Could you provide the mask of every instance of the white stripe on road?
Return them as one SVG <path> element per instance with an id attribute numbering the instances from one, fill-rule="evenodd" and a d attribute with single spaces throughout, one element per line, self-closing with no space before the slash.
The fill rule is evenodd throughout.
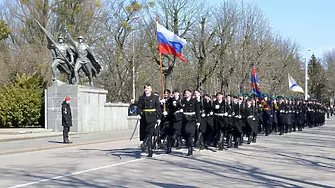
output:
<path id="1" fill-rule="evenodd" d="M 25 187 L 27 186 L 36 184 L 53 180 L 61 179 L 62 178 L 76 175 L 90 172 L 95 171 L 112 167 L 119 166 L 125 164 L 134 162 L 142 160 L 147 158 L 139 158 L 141 159 L 136 159 L 119 163 L 109 165 L 95 168 L 82 171 L 72 173 L 59 176 L 54 177 L 52 178 L 44 179 L 37 181 L 29 182 L 31 183 L 22 184 L 10 187 L 8 188 L 14 188 Z M 156 155 L 157 156 L 152 156 L 154 157 L 158 156 Z"/>

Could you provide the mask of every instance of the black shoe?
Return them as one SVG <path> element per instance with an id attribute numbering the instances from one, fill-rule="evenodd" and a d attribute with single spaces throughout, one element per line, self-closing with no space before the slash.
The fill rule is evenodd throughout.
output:
<path id="1" fill-rule="evenodd" d="M 153 146 L 152 139 L 150 136 L 147 141 L 147 145 L 148 153 L 147 157 L 152 157 L 153 153 L 152 147 L 153 148 L 152 144 Z"/>
<path id="2" fill-rule="evenodd" d="M 247 144 L 250 144 L 252 140 L 252 136 L 250 135 L 248 138 Z"/>
<path id="3" fill-rule="evenodd" d="M 182 140 L 180 136 L 178 136 L 177 139 L 177 145 L 176 149 L 179 150 L 181 149 L 182 145 Z"/>
<path id="4" fill-rule="evenodd" d="M 234 138 L 234 146 L 232 147 L 237 148 L 238 148 L 239 144 L 239 140 L 238 139 L 240 138 Z"/>
<path id="5" fill-rule="evenodd" d="M 74 142 L 69 141 L 71 140 L 66 139 L 62 141 L 64 142 L 63 143 L 69 144 Z"/>
<path id="6" fill-rule="evenodd" d="M 147 156 L 148 157 L 152 157 L 153 156 L 153 152 L 151 151 L 150 150 Z"/>
<path id="7" fill-rule="evenodd" d="M 253 136 L 252 141 L 252 143 L 256 143 L 256 141 L 257 137 L 255 136 Z"/>
<path id="8" fill-rule="evenodd" d="M 239 138 L 238 143 L 239 146 L 242 146 L 243 144 L 243 138 Z"/>
<path id="9" fill-rule="evenodd" d="M 146 150 L 146 148 L 148 144 L 148 137 L 145 137 L 141 145 L 140 145 L 142 153 L 143 152 L 147 151 Z"/>
<path id="10" fill-rule="evenodd" d="M 186 156 L 191 156 L 193 153 L 193 148 L 191 146 L 189 149 L 188 147 L 188 152 Z"/>
<path id="11" fill-rule="evenodd" d="M 141 147 L 141 151 L 144 152 L 145 152 L 145 145 L 143 143 L 139 146 Z"/>
<path id="12" fill-rule="evenodd" d="M 170 154 L 172 152 L 171 148 L 167 148 L 166 153 L 166 154 Z"/>
<path id="13" fill-rule="evenodd" d="M 218 150 L 223 150 L 224 148 L 224 144 L 225 143 L 221 142 L 217 145 L 219 145 Z"/>
<path id="14" fill-rule="evenodd" d="M 204 149 L 208 150 L 206 149 L 208 149 L 208 144 L 204 144 Z"/>
<path id="15" fill-rule="evenodd" d="M 227 146 L 228 148 L 232 148 L 233 144 L 233 138 L 231 134 L 229 134 L 227 138 Z"/>

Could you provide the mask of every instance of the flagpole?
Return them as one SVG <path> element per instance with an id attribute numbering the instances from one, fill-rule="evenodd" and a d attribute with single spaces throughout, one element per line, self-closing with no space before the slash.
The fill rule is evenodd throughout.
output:
<path id="1" fill-rule="evenodd" d="M 305 100 L 308 100 L 308 61 L 306 56 L 305 63 Z"/>
<path id="2" fill-rule="evenodd" d="M 162 59 L 162 55 L 163 54 L 159 53 L 160 59 L 160 66 L 161 82 L 161 91 L 162 99 L 164 99 L 164 77 L 163 70 Z M 156 24 L 157 22 L 156 26 L 157 28 L 158 22 L 158 16 L 156 16 Z M 163 107 L 164 111 L 166 111 L 166 106 L 164 102 Z"/>
<path id="3" fill-rule="evenodd" d="M 161 86 L 162 96 L 162 100 L 164 97 L 164 76 L 162 66 L 162 57 L 161 53 L 159 53 L 160 57 L 160 67 L 161 81 Z M 166 107 L 165 103 L 163 104 L 164 110 L 165 111 L 166 111 Z"/>

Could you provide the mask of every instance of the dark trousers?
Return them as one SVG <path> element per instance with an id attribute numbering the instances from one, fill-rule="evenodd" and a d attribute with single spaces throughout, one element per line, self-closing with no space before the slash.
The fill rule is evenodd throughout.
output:
<path id="1" fill-rule="evenodd" d="M 68 135 L 70 131 L 70 127 L 68 126 L 64 126 L 63 129 L 63 139 L 65 142 L 70 140 L 68 138 L 69 136 Z"/>

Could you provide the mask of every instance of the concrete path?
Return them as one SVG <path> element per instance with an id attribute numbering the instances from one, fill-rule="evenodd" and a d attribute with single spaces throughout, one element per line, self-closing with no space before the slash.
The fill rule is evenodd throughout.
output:
<path id="1" fill-rule="evenodd" d="M 335 134 L 335 119 L 331 119 L 324 126 L 284 135 L 260 136 L 257 143 L 249 145 L 245 144 L 237 149 L 230 149 L 226 151 L 218 151 L 214 149 L 203 151 L 196 151 L 192 157 L 186 157 L 186 149 L 178 150 L 167 156 L 163 151 L 156 151 L 153 158 L 146 158 L 137 147 L 140 143 L 137 138 L 131 141 L 124 135 L 124 140 L 102 142 L 88 145 L 83 144 L 31 152 L 24 151 L 13 154 L 4 154 L 0 156 L 0 187 L 36 187 L 40 188 L 67 187 L 169 187 L 184 187 L 188 188 L 199 187 L 300 187 L 335 187 L 335 146 L 334 142 Z M 31 140 L 31 148 L 40 147 L 38 143 L 48 143 L 64 146 L 64 144 L 49 142 L 62 140 L 45 138 L 41 139 Z M 10 151 L 0 144 L 0 151 Z M 77 136 L 84 140 L 85 135 L 87 140 L 90 134 Z M 94 141 L 92 136 L 90 142 Z M 8 142 L 9 145 L 15 142 Z"/>
<path id="2" fill-rule="evenodd" d="M 70 133 L 69 138 L 74 144 L 63 144 L 62 133 L 50 132 L 55 134 L 45 133 L 36 133 L 35 138 L 32 134 L 25 135 L 27 136 L 22 135 L 22 139 L 6 141 L 2 140 L 0 143 L 0 156 L 3 155 L 18 153 L 33 151 L 37 151 L 51 149 L 59 148 L 72 147 L 80 145 L 85 145 L 101 143 L 122 140 L 129 140 L 133 130 L 119 130 L 115 131 L 106 132 L 88 133 Z M 138 140 L 138 134 L 135 134 L 133 139 Z M 17 138 L 17 135 L 13 135 L 10 139 Z M 9 137 L 11 135 L 5 135 Z"/>

